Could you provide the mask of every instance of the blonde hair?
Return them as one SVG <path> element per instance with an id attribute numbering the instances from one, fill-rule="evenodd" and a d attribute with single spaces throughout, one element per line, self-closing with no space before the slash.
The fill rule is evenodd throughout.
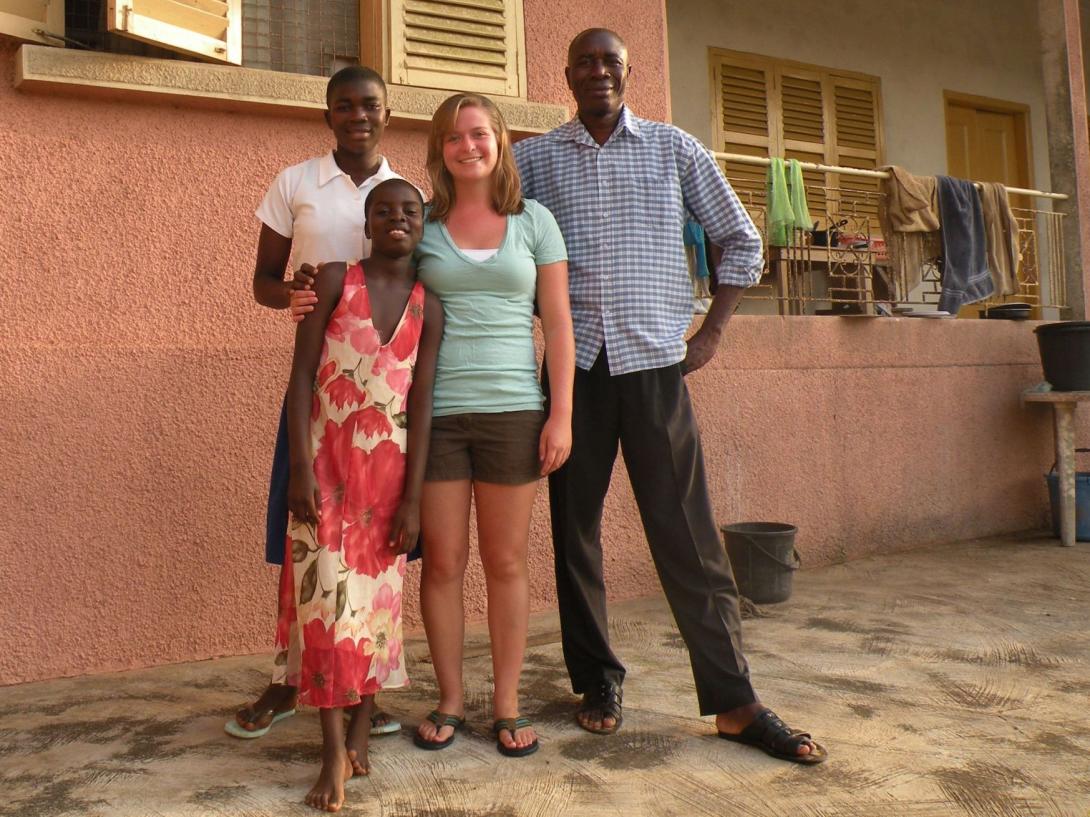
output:
<path id="1" fill-rule="evenodd" d="M 454 128 L 458 115 L 464 107 L 480 107 L 488 117 L 497 141 L 497 162 L 492 174 L 492 204 L 498 215 L 520 214 L 524 209 L 520 179 L 513 155 L 509 132 L 501 113 L 494 103 L 485 96 L 474 94 L 455 94 L 444 101 L 438 108 L 432 118 L 428 142 L 427 169 L 433 192 L 428 219 L 432 221 L 445 221 L 454 204 L 455 196 L 453 179 L 444 162 L 443 147 L 445 138 Z"/>

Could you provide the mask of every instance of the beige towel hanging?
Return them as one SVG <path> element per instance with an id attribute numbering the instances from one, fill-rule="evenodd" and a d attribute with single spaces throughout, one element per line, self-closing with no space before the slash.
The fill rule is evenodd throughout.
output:
<path id="1" fill-rule="evenodd" d="M 988 264 L 994 281 L 996 294 L 1007 296 L 1017 293 L 1017 276 L 1021 259 L 1018 244 L 1018 226 L 1009 203 L 1005 187 L 997 182 L 981 183 L 979 188 L 985 231 Z"/>
<path id="2" fill-rule="evenodd" d="M 882 195 L 879 217 L 897 287 L 890 282 L 890 300 L 906 300 L 923 278 L 925 264 L 941 256 L 940 227 L 935 176 L 915 176 L 899 166 L 880 167 L 891 175 L 879 183 Z"/>

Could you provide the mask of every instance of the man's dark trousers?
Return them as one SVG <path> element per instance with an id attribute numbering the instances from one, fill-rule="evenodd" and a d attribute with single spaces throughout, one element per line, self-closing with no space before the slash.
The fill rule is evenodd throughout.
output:
<path id="1" fill-rule="evenodd" d="M 590 371 L 576 369 L 573 403 L 573 444 L 570 460 L 549 478 L 552 529 L 564 656 L 575 693 L 590 691 L 604 680 L 622 683 L 626 671 L 609 646 L 600 532 L 603 505 L 619 443 L 665 595 L 689 651 L 701 715 L 718 714 L 756 701 L 742 649 L 738 595 L 730 565 L 719 539 L 708 493 L 699 435 L 680 364 L 610 377 L 604 348 Z"/>

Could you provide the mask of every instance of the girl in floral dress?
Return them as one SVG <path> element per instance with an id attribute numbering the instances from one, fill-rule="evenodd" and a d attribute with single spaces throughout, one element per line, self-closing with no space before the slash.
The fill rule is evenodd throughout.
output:
<path id="1" fill-rule="evenodd" d="M 317 303 L 312 318 L 299 324 L 287 400 L 291 472 L 288 500 L 291 513 L 285 570 L 290 570 L 295 595 L 281 624 L 296 628 L 301 645 L 301 668 L 286 682 L 298 688 L 300 703 L 320 707 L 323 741 L 321 773 L 305 800 L 319 810 L 338 811 L 344 803 L 344 780 L 368 772 L 367 742 L 374 693 L 408 685 L 402 652 L 401 595 L 406 555 L 419 537 L 419 503 L 431 422 L 432 386 L 443 318 L 440 305 L 415 278 L 411 255 L 422 235 L 423 205 L 419 191 L 405 180 L 392 179 L 375 186 L 365 205 L 372 255 L 357 265 L 327 264 L 316 282 Z M 346 708 L 352 715 L 346 728 L 342 714 Z"/>

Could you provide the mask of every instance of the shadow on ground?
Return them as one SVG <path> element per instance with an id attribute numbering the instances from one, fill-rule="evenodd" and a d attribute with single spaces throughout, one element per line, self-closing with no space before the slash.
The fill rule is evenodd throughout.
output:
<path id="1" fill-rule="evenodd" d="M 881 557 L 800 573 L 792 600 L 746 622 L 745 641 L 759 691 L 791 723 L 808 728 L 829 748 L 831 760 L 818 768 L 801 768 L 716 739 L 709 719 L 698 718 L 686 652 L 661 598 L 614 605 L 611 627 L 618 652 L 629 666 L 624 729 L 614 737 L 591 736 L 574 726 L 554 615 L 535 617 L 524 677 L 525 711 L 537 720 L 543 750 L 528 759 L 499 757 L 488 734 L 490 665 L 486 642 L 475 632 L 467 649 L 468 728 L 445 752 L 419 752 L 404 733 L 373 741 L 371 777 L 349 781 L 345 815 L 441 815 L 456 817 L 620 815 L 726 815 L 868 817 L 1079 815 L 1090 814 L 1090 627 L 1090 545 L 1061 550 L 1052 539 L 994 539 Z M 24 817 L 230 815 L 236 817 L 315 814 L 300 802 L 316 772 L 319 726 L 312 710 L 278 724 L 266 738 L 245 742 L 225 736 L 221 725 L 238 704 L 265 684 L 268 659 L 258 655 L 0 688 L 0 814 Z M 413 688 L 383 696 L 383 706 L 410 726 L 433 705 L 434 687 L 421 640 L 408 649 Z"/>

